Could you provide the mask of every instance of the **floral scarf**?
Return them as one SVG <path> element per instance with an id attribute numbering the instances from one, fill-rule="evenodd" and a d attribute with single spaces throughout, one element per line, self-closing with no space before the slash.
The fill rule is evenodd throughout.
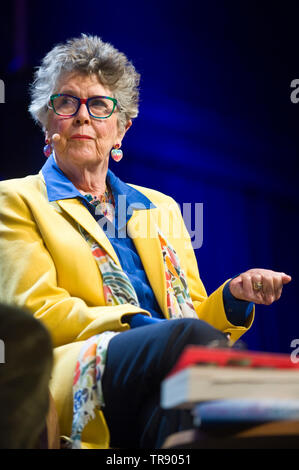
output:
<path id="1" fill-rule="evenodd" d="M 104 405 L 104 399 L 102 391 L 101 382 L 105 366 L 107 350 L 110 341 L 118 332 L 107 331 L 90 338 L 86 341 L 80 352 L 76 366 L 73 387 L 73 419 L 71 441 L 72 439 L 72 448 L 81 448 L 81 434 L 86 424 L 94 417 L 95 409 L 101 409 Z M 89 245 L 101 273 L 103 281 L 104 296 L 106 305 L 113 306 L 126 303 L 139 306 L 137 295 L 127 275 L 114 261 L 108 254 L 80 225 L 79 230 Z M 167 291 L 167 307 L 170 319 L 189 317 L 198 318 L 191 300 L 184 272 L 180 266 L 177 254 L 158 229 L 158 234 L 164 262 Z"/>

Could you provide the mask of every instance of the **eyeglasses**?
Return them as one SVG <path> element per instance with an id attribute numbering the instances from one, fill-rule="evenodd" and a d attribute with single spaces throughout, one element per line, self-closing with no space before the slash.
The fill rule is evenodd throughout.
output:
<path id="1" fill-rule="evenodd" d="M 74 116 L 78 111 L 81 105 L 81 104 L 85 104 L 87 108 L 89 115 L 94 118 L 98 119 L 102 119 L 109 118 L 114 111 L 117 104 L 117 99 L 105 96 L 97 96 L 91 97 L 87 99 L 83 99 L 67 94 L 55 94 L 50 97 L 50 101 L 48 105 L 49 108 L 52 108 L 55 113 L 60 116 L 69 117 Z"/>

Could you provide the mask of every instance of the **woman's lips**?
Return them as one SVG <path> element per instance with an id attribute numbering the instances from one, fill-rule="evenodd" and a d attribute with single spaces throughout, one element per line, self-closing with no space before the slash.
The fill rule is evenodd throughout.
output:
<path id="1" fill-rule="evenodd" d="M 90 139 L 92 140 L 93 138 L 87 135 L 84 135 L 76 134 L 72 136 L 71 135 L 71 139 L 82 139 L 80 140 Z"/>

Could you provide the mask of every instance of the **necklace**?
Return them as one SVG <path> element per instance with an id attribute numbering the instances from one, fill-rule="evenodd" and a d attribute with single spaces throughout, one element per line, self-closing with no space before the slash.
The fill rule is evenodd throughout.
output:
<path id="1" fill-rule="evenodd" d="M 86 194 L 84 197 L 86 198 L 88 202 L 94 206 L 96 210 L 96 213 L 101 214 L 107 218 L 111 221 L 112 221 L 114 217 L 115 207 L 115 202 L 113 194 L 111 189 L 107 184 L 105 189 L 105 193 L 99 196 L 96 195 L 94 196 L 90 194 Z"/>

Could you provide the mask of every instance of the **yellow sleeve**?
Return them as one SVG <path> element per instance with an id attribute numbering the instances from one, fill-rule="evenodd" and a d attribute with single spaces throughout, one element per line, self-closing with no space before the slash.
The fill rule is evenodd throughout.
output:
<path id="1" fill-rule="evenodd" d="M 129 325 L 121 322 L 122 315 L 141 313 L 149 314 L 144 310 L 129 304 L 125 304 L 113 307 L 109 306 L 88 306 L 81 298 L 73 297 L 64 289 L 59 286 L 55 264 L 45 244 L 31 213 L 30 208 L 20 195 L 4 189 L 5 185 L 0 183 L 0 205 L 1 209 L 0 230 L 0 296 L 1 302 L 26 308 L 45 324 L 51 334 L 54 347 L 72 342 L 86 339 L 93 335 L 107 330 L 120 331 L 128 329 Z"/>

